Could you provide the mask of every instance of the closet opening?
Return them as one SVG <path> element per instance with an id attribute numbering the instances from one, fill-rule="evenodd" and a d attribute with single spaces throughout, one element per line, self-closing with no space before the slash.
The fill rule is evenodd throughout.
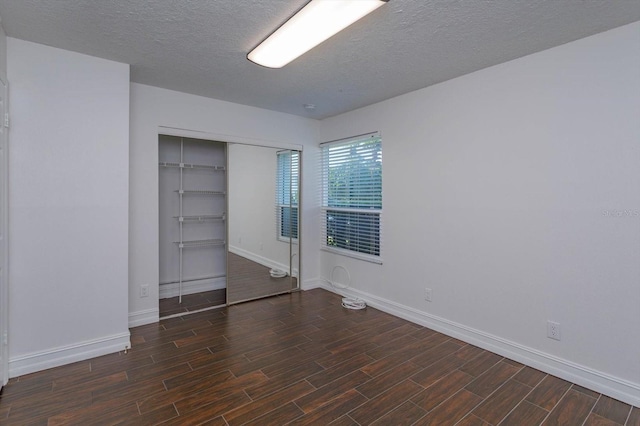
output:
<path id="1" fill-rule="evenodd" d="M 171 136 L 159 135 L 159 250 L 160 259 L 159 305 L 161 318 L 226 305 L 226 216 L 227 208 L 226 143 Z"/>
<path id="2" fill-rule="evenodd" d="M 299 290 L 300 256 L 300 182 L 301 160 L 300 151 L 283 148 L 199 139 L 159 134 L 159 298 L 160 318 L 178 316 Z"/>

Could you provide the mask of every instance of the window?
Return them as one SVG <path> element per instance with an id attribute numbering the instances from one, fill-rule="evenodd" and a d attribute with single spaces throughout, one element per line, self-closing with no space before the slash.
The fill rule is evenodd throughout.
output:
<path id="1" fill-rule="evenodd" d="M 292 237 L 295 241 L 298 237 L 298 211 L 299 189 L 299 152 L 295 151 L 281 151 L 277 153 L 276 197 L 276 216 L 277 220 L 278 240 L 289 241 Z"/>
<path id="2" fill-rule="evenodd" d="M 322 154 L 323 193 L 322 213 L 324 233 L 324 249 L 359 258 L 381 263 L 381 243 L 382 185 L 382 150 L 380 138 L 376 133 L 351 139 L 321 144 Z"/>

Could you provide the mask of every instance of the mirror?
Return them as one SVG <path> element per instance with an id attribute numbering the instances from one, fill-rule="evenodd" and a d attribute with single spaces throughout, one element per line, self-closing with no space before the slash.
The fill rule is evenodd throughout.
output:
<path id="1" fill-rule="evenodd" d="M 298 278 L 300 261 L 299 244 L 299 212 L 300 152 L 259 146 L 229 143 L 227 148 L 228 186 L 227 303 L 232 304 L 264 297 L 290 292 L 299 288 Z"/>

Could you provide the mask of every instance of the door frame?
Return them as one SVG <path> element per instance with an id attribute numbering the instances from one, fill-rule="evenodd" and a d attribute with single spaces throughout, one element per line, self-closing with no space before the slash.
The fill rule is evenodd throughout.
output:
<path id="1" fill-rule="evenodd" d="M 303 230 L 302 225 L 303 198 L 302 191 L 303 186 L 302 167 L 302 163 L 304 148 L 303 144 L 292 143 L 263 139 L 252 138 L 234 135 L 213 133 L 206 131 L 202 131 L 159 125 L 157 131 L 158 136 L 161 135 L 208 140 L 226 143 L 227 167 L 229 166 L 228 161 L 228 144 L 236 144 L 299 151 L 300 155 L 299 162 L 299 177 L 298 226 L 298 265 L 297 288 L 291 291 L 298 291 L 302 290 L 303 277 L 302 252 Z M 229 232 L 227 220 L 226 225 L 227 238 Z M 227 214 L 228 212 L 228 197 L 226 197 L 227 205 Z M 226 305 L 230 305 L 227 296 Z M 228 174 L 227 176 L 227 186 L 228 184 Z M 227 243 L 227 252 L 228 250 L 228 241 Z"/>
<path id="2" fill-rule="evenodd" d="M 0 257 L 0 388 L 8 382 L 9 374 L 8 326 L 9 314 L 9 305 L 8 301 L 9 293 L 9 210 L 8 206 L 9 200 L 9 149 L 8 136 L 9 128 L 8 117 L 9 109 L 8 96 L 9 88 L 8 81 L 5 74 L 0 71 L 0 95 L 2 95 L 4 102 L 4 110 L 5 116 L 0 116 L 0 125 L 3 131 L 0 134 L 0 149 L 3 155 L 0 155 L 0 243 L 2 246 Z"/>

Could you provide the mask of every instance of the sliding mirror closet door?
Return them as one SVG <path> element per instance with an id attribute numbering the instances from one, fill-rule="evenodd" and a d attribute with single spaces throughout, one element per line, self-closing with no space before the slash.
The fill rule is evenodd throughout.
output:
<path id="1" fill-rule="evenodd" d="M 159 135 L 159 219 L 160 271 L 159 295 L 160 317 L 191 312 L 226 304 L 226 224 L 227 210 L 226 143 L 211 141 Z"/>
<path id="2" fill-rule="evenodd" d="M 227 303 L 231 304 L 289 292 L 298 288 L 299 258 L 299 196 L 300 156 L 298 151 L 282 150 L 274 148 L 239 144 L 228 144 L 228 228 Z"/>

